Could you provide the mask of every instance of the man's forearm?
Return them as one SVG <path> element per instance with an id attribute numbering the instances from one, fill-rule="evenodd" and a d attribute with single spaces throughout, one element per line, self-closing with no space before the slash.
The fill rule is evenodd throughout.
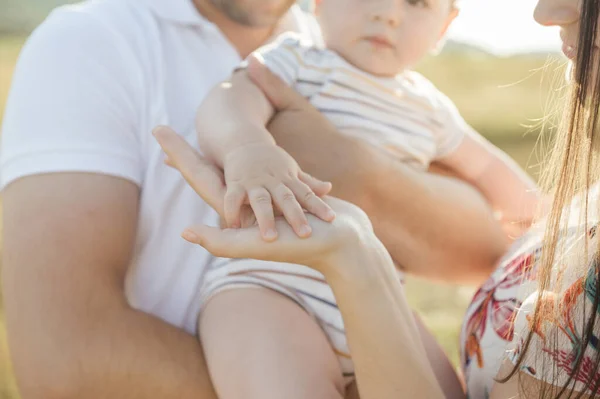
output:
<path id="1" fill-rule="evenodd" d="M 70 173 L 34 175 L 15 181 L 3 191 L 3 215 L 2 290 L 9 344 L 15 373 L 23 399 L 118 398 L 174 398 L 215 399 L 206 371 L 199 343 L 194 338 L 155 318 L 132 309 L 125 299 L 125 280 L 135 242 L 140 189 L 130 181 L 100 174 Z"/>
<path id="2" fill-rule="evenodd" d="M 126 310 L 116 317 L 108 317 L 114 324 L 114 336 L 104 338 L 97 335 L 98 355 L 111 354 L 104 358 L 105 364 L 98 362 L 95 370 L 83 379 L 91 386 L 82 385 L 83 391 L 79 397 L 94 398 L 166 398 L 217 399 L 207 371 L 201 346 L 196 338 L 153 317 L 134 310 Z M 106 391 L 96 396 L 89 393 L 100 387 L 107 387 Z M 108 381 L 112 382 L 109 388 Z"/>
<path id="3" fill-rule="evenodd" d="M 395 261 L 410 273 L 447 281 L 467 282 L 480 281 L 488 276 L 507 246 L 507 240 L 484 198 L 473 188 L 458 180 L 429 173 L 416 171 L 394 159 L 376 148 L 340 134 L 332 127 L 327 131 L 323 131 L 323 124 L 319 124 L 317 134 L 309 126 L 305 128 L 306 135 L 290 133 L 284 127 L 287 120 L 283 117 L 274 120 L 269 128 L 273 133 L 278 144 L 291 154 L 304 170 L 323 180 L 333 182 L 333 195 L 349 201 L 361 207 L 372 219 L 377 234 L 392 255 Z"/>
<path id="4" fill-rule="evenodd" d="M 38 367 L 48 367 L 38 382 L 25 380 L 32 377 L 30 372 L 21 379 L 24 399 L 84 398 L 93 399 L 124 398 L 147 398 L 158 399 L 167 398 L 216 399 L 208 374 L 200 345 L 194 337 L 153 317 L 131 309 L 122 308 L 110 314 L 96 315 L 94 322 L 88 324 L 89 331 L 72 332 L 73 338 L 68 347 L 50 350 L 35 355 L 40 363 Z"/>
<path id="5" fill-rule="evenodd" d="M 414 170 L 394 160 L 382 156 L 376 151 L 370 154 L 365 152 L 365 159 L 360 167 L 367 170 L 369 175 L 381 177 L 362 180 L 362 188 L 368 195 L 360 205 L 371 216 L 377 233 L 398 264 L 409 272 L 429 278 L 457 282 L 480 282 L 487 278 L 508 246 L 508 240 L 499 223 L 494 219 L 492 211 L 482 195 L 474 188 L 454 178 Z"/>

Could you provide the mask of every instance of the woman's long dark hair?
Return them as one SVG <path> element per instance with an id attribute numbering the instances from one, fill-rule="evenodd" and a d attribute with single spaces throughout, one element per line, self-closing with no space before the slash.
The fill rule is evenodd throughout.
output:
<path id="1" fill-rule="evenodd" d="M 582 226 L 588 226 L 588 194 L 591 186 L 598 181 L 600 170 L 599 156 L 600 142 L 598 126 L 600 107 L 600 74 L 599 51 L 596 45 L 599 13 L 599 0 L 582 0 L 581 17 L 576 59 L 572 66 L 567 111 L 560 121 L 549 168 L 545 175 L 546 186 L 554 193 L 554 201 L 546 229 L 545 246 L 538 270 L 539 295 L 531 324 L 535 326 L 544 319 L 557 319 L 549 312 L 560 312 L 560 306 L 550 307 L 544 306 L 543 295 L 548 291 L 558 293 L 560 281 L 551 281 L 553 266 L 565 251 L 559 244 L 559 238 L 569 219 L 569 202 L 577 195 L 582 195 Z M 584 371 L 583 361 L 588 345 L 599 336 L 598 307 L 600 303 L 600 248 L 591 248 L 594 260 L 590 264 L 580 265 L 588 277 L 588 281 L 595 285 L 592 308 L 576 313 L 574 317 L 584 317 L 575 324 L 584 328 L 580 331 L 581 349 L 574 354 L 572 370 L 565 383 L 558 385 L 559 378 L 563 381 L 565 371 L 556 366 L 542 365 L 547 370 L 536 370 L 538 374 L 553 376 L 552 385 L 543 385 L 539 398 L 579 398 L 585 395 L 596 395 L 599 391 L 600 380 L 597 376 L 600 362 L 600 354 L 597 350 L 590 369 L 589 363 Z M 515 366 L 510 374 L 500 382 L 505 382 L 520 370 L 524 359 L 543 355 L 539 353 L 532 353 L 531 342 L 535 333 L 530 330 Z M 546 336 L 546 345 L 550 350 L 558 348 L 558 328 Z M 577 380 L 585 382 L 585 389 L 581 392 L 573 392 Z M 600 211 L 600 197 L 590 203 Z M 586 245 L 584 260 L 590 259 Z M 521 384 L 521 392 L 527 393 L 526 387 Z"/>

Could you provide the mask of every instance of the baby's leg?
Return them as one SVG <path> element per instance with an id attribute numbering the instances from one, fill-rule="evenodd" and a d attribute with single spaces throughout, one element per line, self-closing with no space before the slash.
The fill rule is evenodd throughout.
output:
<path id="1" fill-rule="evenodd" d="M 199 331 L 210 374 L 219 399 L 343 399 L 344 382 L 338 361 L 324 333 L 313 319 L 293 301 L 278 293 L 264 288 L 238 288 L 224 291 L 218 294 L 207 303 L 200 319 Z"/>

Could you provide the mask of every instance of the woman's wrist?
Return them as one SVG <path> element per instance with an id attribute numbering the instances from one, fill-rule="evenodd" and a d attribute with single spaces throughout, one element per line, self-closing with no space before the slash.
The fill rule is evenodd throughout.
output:
<path id="1" fill-rule="evenodd" d="M 337 286 L 341 289 L 350 289 L 354 291 L 375 289 L 388 282 L 390 278 L 398 278 L 393 260 L 379 239 L 375 236 L 373 232 L 357 232 L 355 239 L 347 240 L 347 245 L 342 249 L 333 257 L 328 260 L 328 266 L 323 268 L 323 273 L 329 284 L 333 287 Z"/>
<path id="2" fill-rule="evenodd" d="M 339 266 L 328 270 L 325 276 L 333 291 L 344 320 L 349 344 L 354 359 L 357 376 L 361 386 L 361 393 L 366 399 L 388 397 L 415 397 L 442 398 L 443 394 L 430 365 L 411 310 L 405 298 L 400 280 L 390 256 L 378 239 L 372 234 L 361 238 L 357 246 L 349 249 L 338 258 Z M 396 375 L 403 375 L 406 379 L 398 379 Z M 372 370 L 378 370 L 375 375 Z"/>

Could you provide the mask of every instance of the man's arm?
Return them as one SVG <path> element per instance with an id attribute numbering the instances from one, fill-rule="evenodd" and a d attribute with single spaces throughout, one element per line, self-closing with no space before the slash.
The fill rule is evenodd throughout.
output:
<path id="1" fill-rule="evenodd" d="M 23 399 L 82 398 L 173 398 L 216 399 L 209 379 L 200 346 L 195 338 L 155 318 L 132 309 L 127 303 L 124 292 L 124 280 L 134 241 L 138 209 L 139 192 L 135 184 L 117 178 L 90 174 L 65 173 L 34 176 L 18 180 L 7 187 L 3 195 L 4 234 L 3 241 L 3 292 L 11 354 L 18 383 Z"/>
<path id="2" fill-rule="evenodd" d="M 285 118 L 294 116 L 283 114 L 272 122 L 270 128 L 279 144 L 290 153 L 307 172 L 321 179 L 332 182 L 333 186 L 332 195 L 350 201 L 363 209 L 371 218 L 377 235 L 382 241 L 396 262 L 409 273 L 433 279 L 458 282 L 479 282 L 488 277 L 507 248 L 508 240 L 496 221 L 486 201 L 475 189 L 456 179 L 418 171 L 392 159 L 380 151 L 363 143 L 341 135 L 334 129 L 313 129 L 307 126 L 300 132 Z M 328 153 L 327 148 L 335 148 L 335 154 Z M 319 137 L 312 138 L 309 132 L 315 132 Z"/>
<path id="3" fill-rule="evenodd" d="M 388 156 L 382 151 L 365 143 L 340 134 L 329 122 L 297 94 L 284 85 L 255 60 L 249 65 L 250 76 L 263 90 L 278 111 L 268 127 L 278 143 L 296 159 L 302 169 L 322 180 L 333 182 L 332 194 L 358 205 L 370 216 L 377 234 L 391 254 L 395 261 L 411 273 L 445 281 L 478 282 L 487 277 L 507 248 L 508 240 L 484 198 L 472 187 L 455 179 L 434 174 L 416 171 Z"/>

